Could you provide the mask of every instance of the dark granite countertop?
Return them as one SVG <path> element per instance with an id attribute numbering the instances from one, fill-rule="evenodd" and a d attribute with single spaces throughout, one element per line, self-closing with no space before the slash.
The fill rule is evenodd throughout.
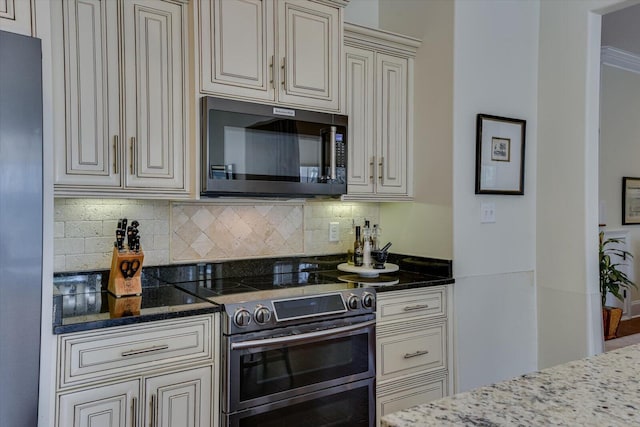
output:
<path id="1" fill-rule="evenodd" d="M 107 291 L 109 271 L 102 271 L 75 273 L 61 273 L 54 276 L 54 298 L 53 331 L 57 334 L 209 313 L 220 311 L 220 306 L 212 302 L 217 297 L 233 294 L 310 285 L 318 285 L 345 282 L 345 287 L 374 287 L 378 293 L 423 287 L 445 285 L 454 283 L 451 261 L 390 254 L 388 262 L 400 265 L 399 271 L 374 278 L 367 278 L 337 270 L 337 265 L 344 262 L 344 255 L 336 255 L 229 261 L 220 263 L 182 264 L 144 267 L 142 273 L 142 295 L 138 297 L 126 297 L 116 298 Z"/>
<path id="2" fill-rule="evenodd" d="M 54 279 L 53 318 L 53 333 L 58 334 L 110 327 L 210 313 L 219 311 L 220 307 L 209 301 L 197 297 L 171 285 L 167 285 L 142 271 L 142 294 L 138 296 L 130 296 L 117 298 L 107 291 L 109 271 L 55 274 Z"/>

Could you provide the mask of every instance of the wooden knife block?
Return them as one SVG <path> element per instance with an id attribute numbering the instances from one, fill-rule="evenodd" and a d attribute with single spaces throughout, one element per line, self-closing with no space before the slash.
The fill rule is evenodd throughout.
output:
<path id="1" fill-rule="evenodd" d="M 111 267 L 108 286 L 108 291 L 117 297 L 136 295 L 141 295 L 142 291 L 141 280 L 141 274 L 144 255 L 143 251 L 135 252 L 126 250 L 120 251 L 114 247 L 113 251 Z M 127 277 L 123 271 L 128 262 L 130 266 L 137 262 L 138 267 L 131 277 Z"/>
<path id="2" fill-rule="evenodd" d="M 118 318 L 138 315 L 140 314 L 141 306 L 142 296 L 136 296 L 118 297 L 109 294 L 108 299 L 110 318 Z"/>

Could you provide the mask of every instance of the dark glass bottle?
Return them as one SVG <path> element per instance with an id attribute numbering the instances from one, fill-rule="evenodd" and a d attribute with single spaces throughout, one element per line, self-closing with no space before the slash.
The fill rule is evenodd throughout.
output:
<path id="1" fill-rule="evenodd" d="M 354 244 L 354 266 L 363 266 L 363 243 L 361 239 L 361 227 L 356 225 L 356 232 Z"/>

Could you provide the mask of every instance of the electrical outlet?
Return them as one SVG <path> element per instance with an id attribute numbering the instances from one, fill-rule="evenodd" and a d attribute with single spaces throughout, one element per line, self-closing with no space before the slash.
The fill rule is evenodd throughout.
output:
<path id="1" fill-rule="evenodd" d="M 338 242 L 339 240 L 339 223 L 337 222 L 330 222 L 329 225 L 329 242 Z"/>
<path id="2" fill-rule="evenodd" d="M 495 203 L 491 202 L 489 203 L 482 203 L 481 206 L 481 223 L 494 223 L 496 222 L 495 211 Z"/>

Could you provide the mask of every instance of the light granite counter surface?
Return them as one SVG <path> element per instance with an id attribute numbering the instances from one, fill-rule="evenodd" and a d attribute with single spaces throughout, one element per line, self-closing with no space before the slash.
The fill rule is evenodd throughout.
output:
<path id="1" fill-rule="evenodd" d="M 435 426 L 546 426 L 640 426 L 640 344 L 638 344 L 543 370 L 492 385 L 483 387 L 386 415 L 382 419 L 382 427 Z"/>

